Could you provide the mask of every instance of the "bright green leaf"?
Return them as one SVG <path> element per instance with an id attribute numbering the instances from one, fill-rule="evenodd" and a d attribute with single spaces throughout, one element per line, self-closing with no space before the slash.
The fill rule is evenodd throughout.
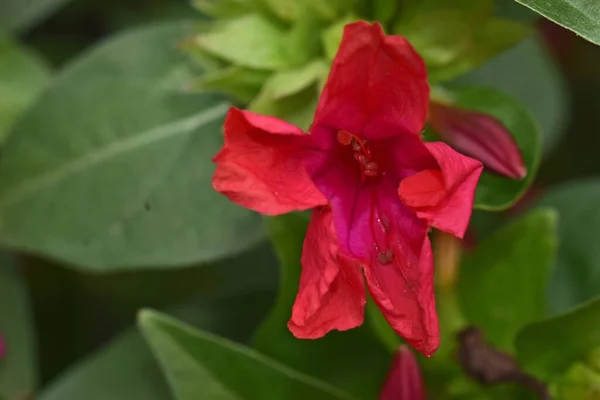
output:
<path id="1" fill-rule="evenodd" d="M 401 16 L 394 25 L 392 32 L 406 37 L 423 58 L 429 69 L 442 67 L 454 61 L 467 50 L 473 41 L 478 31 L 484 27 L 487 21 L 492 15 L 493 2 L 489 0 L 448 2 L 443 0 L 409 1 L 404 7 Z"/>
<path id="2" fill-rule="evenodd" d="M 279 100 L 298 93 L 319 81 L 328 74 L 328 66 L 323 60 L 317 60 L 301 68 L 288 70 L 274 73 L 266 82 L 261 95 L 269 98 L 273 100 Z"/>
<path id="3" fill-rule="evenodd" d="M 257 14 L 248 14 L 234 19 L 216 22 L 210 32 L 199 35 L 196 39 L 196 43 L 207 52 L 240 66 L 259 69 L 275 70 L 289 67 L 292 63 L 286 58 L 285 39 L 286 32 L 263 17 Z"/>
<path id="4" fill-rule="evenodd" d="M 275 116 L 295 125 L 307 131 L 312 122 L 318 101 L 318 91 L 315 83 L 298 92 L 283 98 L 274 98 L 267 82 L 261 93 L 247 106 L 252 111 L 261 114 Z M 280 87 L 279 89 L 275 88 L 277 90 L 288 90 L 293 87 Z"/>
<path id="5" fill-rule="evenodd" d="M 373 336 L 367 325 L 344 332 L 332 331 L 319 340 L 300 340 L 295 338 L 287 328 L 287 323 L 290 318 L 293 304 L 298 291 L 301 268 L 300 261 L 308 220 L 304 214 L 289 214 L 268 219 L 268 230 L 280 263 L 281 271 L 281 284 L 276 305 L 267 319 L 259 329 L 255 337 L 254 346 L 259 352 L 284 363 L 297 370 L 328 382 L 352 394 L 365 399 L 375 398 L 381 387 L 381 382 L 386 373 L 390 360 L 390 355 Z"/>
<path id="6" fill-rule="evenodd" d="M 597 298 L 565 314 L 530 325 L 520 331 L 516 339 L 517 356 L 523 367 L 542 378 L 547 378 L 565 371 L 572 364 L 578 360 L 584 359 L 587 353 L 600 346 L 600 299 Z"/>
<path id="7" fill-rule="evenodd" d="M 4 141 L 12 124 L 27 108 L 47 84 L 49 79 L 49 72 L 46 66 L 35 56 L 16 44 L 7 39 L 0 39 L 0 144 Z"/>
<path id="8" fill-rule="evenodd" d="M 321 33 L 321 38 L 326 59 L 332 61 L 337 53 L 339 47 L 341 43 L 343 33 L 345 25 L 360 19 L 351 14 L 350 14 L 332 24 Z"/>
<path id="9" fill-rule="evenodd" d="M 243 103 L 248 103 L 259 94 L 261 89 L 271 74 L 273 73 L 269 71 L 251 69 L 237 66 L 230 66 L 225 68 L 217 70 L 213 72 L 205 73 L 193 82 L 190 88 L 192 90 L 216 90 L 231 96 L 235 99 Z"/>
<path id="10" fill-rule="evenodd" d="M 501 349 L 512 351 L 514 336 L 524 326 L 545 316 L 546 304 L 545 296 L 556 245 L 556 212 L 548 208 L 534 211 L 502 228 L 478 246 L 475 251 L 466 255 L 461 264 L 458 291 L 461 308 L 468 321 L 484 330 L 486 339 Z"/>
<path id="11" fill-rule="evenodd" d="M 594 0 L 515 0 L 528 7 L 549 19 L 564 27 L 573 31 L 584 38 L 596 44 L 600 44 L 600 3 Z"/>
<path id="12" fill-rule="evenodd" d="M 6 346 L 6 357 L 0 361 L 0 394 L 10 399 L 32 392 L 36 389 L 38 373 L 37 368 L 36 341 L 34 335 L 34 329 L 27 291 L 8 255 L 0 253 L 0 334 L 4 338 Z"/>
<path id="13" fill-rule="evenodd" d="M 493 87 L 511 96 L 520 101 L 536 120 L 541 129 L 543 153 L 547 154 L 556 146 L 565 130 L 568 107 L 568 96 L 566 83 L 554 60 L 537 38 L 531 38 L 508 50 L 456 81 L 461 84 Z"/>
<path id="14" fill-rule="evenodd" d="M 214 191 L 210 183 L 214 169 L 211 159 L 222 145 L 222 122 L 229 105 L 216 95 L 182 93 L 179 89 L 191 79 L 183 56 L 173 45 L 188 31 L 180 23 L 167 23 L 129 32 L 109 41 L 75 61 L 56 79 L 54 84 L 15 127 L 0 161 L 0 241 L 9 246 L 39 253 L 80 266 L 100 271 L 139 267 L 164 267 L 211 261 L 238 253 L 252 246 L 263 238 L 260 216 L 236 206 Z"/>
<path id="15" fill-rule="evenodd" d="M 324 23 L 315 18 L 310 13 L 309 15 L 295 22 L 291 27 L 285 38 L 284 48 L 285 50 L 285 57 L 292 63 L 300 68 L 320 57 L 322 52 L 322 45 L 320 35 L 314 33 L 324 30 Z"/>
<path id="16" fill-rule="evenodd" d="M 429 81 L 433 83 L 451 79 L 475 68 L 484 62 L 509 48 L 511 48 L 531 34 L 532 30 L 527 26 L 523 24 L 507 20 L 496 18 L 492 18 L 479 30 L 475 33 L 471 42 L 453 61 L 438 68 L 429 68 L 428 75 Z"/>
<path id="17" fill-rule="evenodd" d="M 582 363 L 575 363 L 566 373 L 553 383 L 554 390 L 558 399 L 577 400 L 589 400 L 599 398 L 600 394 L 600 371 L 590 367 Z"/>
<path id="18" fill-rule="evenodd" d="M 158 359 L 163 369 L 177 400 L 216 399 L 246 400 L 313 399 L 350 399 L 351 397 L 329 385 L 295 371 L 248 348 L 225 339 L 202 331 L 198 331 L 171 318 L 146 309 L 139 314 L 139 326 Z"/>
<path id="19" fill-rule="evenodd" d="M 191 4 L 206 15 L 216 18 L 221 18 L 236 17 L 240 15 L 243 15 L 254 10 L 255 6 L 255 0 L 191 0 Z"/>
<path id="20" fill-rule="evenodd" d="M 567 311 L 579 303 L 586 301 L 598 295 L 600 286 L 600 248 L 597 244 L 597 239 L 600 235 L 600 211 L 597 206 L 600 202 L 600 180 L 588 180 L 564 184 L 556 187 L 545 193 L 538 204 L 542 206 L 554 207 L 558 212 L 560 220 L 559 229 L 559 245 L 556 266 L 548 292 L 548 300 L 550 312 L 554 314 Z"/>
<path id="21" fill-rule="evenodd" d="M 295 0 L 253 0 L 256 2 L 269 9 L 269 11 L 282 20 L 287 22 L 291 22 L 297 20 L 302 12 L 303 2 Z"/>
<path id="22" fill-rule="evenodd" d="M 21 31 L 29 28 L 58 9 L 70 0 L 2 0 L 0 3 L 0 33 L 11 31 Z"/>
<path id="23" fill-rule="evenodd" d="M 493 174 L 484 170 L 479 182 L 475 197 L 475 207 L 487 210 L 501 210 L 509 207 L 521 197 L 533 181 L 539 167 L 541 152 L 541 146 L 538 127 L 526 110 L 519 103 L 509 96 L 495 90 L 486 88 L 466 87 L 457 86 L 447 92 L 448 100 L 455 106 L 488 114 L 498 119 L 513 135 L 521 152 L 527 171 L 527 176 L 521 180 L 516 180 Z"/>

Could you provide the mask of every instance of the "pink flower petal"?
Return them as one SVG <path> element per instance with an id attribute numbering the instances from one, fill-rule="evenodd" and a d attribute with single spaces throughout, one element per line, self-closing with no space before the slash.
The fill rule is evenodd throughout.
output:
<path id="1" fill-rule="evenodd" d="M 460 238 L 464 237 L 471 215 L 476 187 L 483 168 L 482 164 L 478 161 L 460 154 L 445 144 L 440 142 L 425 144 L 439 164 L 441 172 L 424 170 L 401 181 L 398 190 L 398 195 L 403 202 L 416 212 L 417 216 L 426 221 L 431 226 L 454 235 Z"/>
<path id="2" fill-rule="evenodd" d="M 225 146 L 212 160 L 218 164 L 213 179 L 213 188 L 238 204 L 266 215 L 276 215 L 298 210 L 304 210 L 328 203 L 326 199 L 313 183 L 306 170 L 305 164 L 312 154 L 319 151 L 311 148 L 312 139 L 299 128 L 278 119 L 232 108 L 227 115 L 225 123 Z"/>
<path id="3" fill-rule="evenodd" d="M 355 263 L 340 253 L 331 210 L 327 208 L 314 209 L 304 244 L 302 259 L 302 271 L 299 290 L 288 326 L 290 330 L 296 337 L 312 339 L 322 337 L 331 330 L 336 329 L 341 331 L 353 328 L 362 324 L 366 297 L 363 278 L 359 265 Z"/>
<path id="4" fill-rule="evenodd" d="M 403 133 L 418 134 L 422 131 L 426 118 L 429 100 L 429 90 L 424 62 L 407 40 L 399 36 L 386 36 L 379 23 L 372 24 L 362 21 L 346 25 L 338 52 L 334 60 L 330 75 L 320 99 L 315 117 L 314 125 L 334 127 L 339 130 L 345 130 L 366 139 L 380 139 Z"/>

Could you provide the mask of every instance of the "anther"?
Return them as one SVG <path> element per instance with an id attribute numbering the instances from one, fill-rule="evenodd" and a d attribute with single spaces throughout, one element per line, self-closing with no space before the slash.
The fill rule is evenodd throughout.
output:
<path id="1" fill-rule="evenodd" d="M 344 130 L 340 130 L 337 134 L 337 138 L 339 143 L 343 145 L 348 145 L 352 143 L 354 138 L 353 135 L 348 132 Z"/>

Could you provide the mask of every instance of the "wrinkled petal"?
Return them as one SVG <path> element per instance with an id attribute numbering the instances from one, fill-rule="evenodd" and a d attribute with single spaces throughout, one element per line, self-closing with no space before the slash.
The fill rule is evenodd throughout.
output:
<path id="1" fill-rule="evenodd" d="M 426 400 L 426 395 L 423 379 L 420 370 L 416 357 L 407 346 L 400 346 L 394 358 L 389 372 L 380 395 L 379 400 Z"/>
<path id="2" fill-rule="evenodd" d="M 292 312 L 292 317 L 287 325 L 295 337 L 312 339 L 321 337 L 330 331 L 335 329 L 341 331 L 350 329 L 362 324 L 366 299 L 366 294 L 360 264 L 343 255 L 339 251 L 338 241 L 333 220 L 333 215 L 329 207 L 315 209 L 305 239 L 302 258 L 302 270 L 299 291 Z"/>
<path id="3" fill-rule="evenodd" d="M 410 220 L 410 215 L 397 215 L 395 223 L 391 225 L 388 235 L 388 243 L 393 255 L 387 260 L 382 257 L 372 257 L 370 261 L 365 264 L 365 275 L 371 295 L 386 319 L 395 331 L 417 350 L 427 356 L 432 355 L 439 346 L 440 336 L 435 302 L 433 278 L 434 274 L 433 258 L 430 241 L 425 231 L 418 232 L 416 221 L 412 221 L 412 226 L 407 224 L 401 219 Z"/>
<path id="4" fill-rule="evenodd" d="M 442 139 L 455 149 L 463 154 L 481 161 L 487 169 L 504 176 L 515 179 L 522 179 L 528 174 L 519 148 L 511 132 L 498 120 L 492 116 L 474 111 L 447 106 L 439 103 L 431 102 L 429 115 L 431 127 L 435 130 Z"/>
<path id="5" fill-rule="evenodd" d="M 311 138 L 299 128 L 278 119 L 231 108 L 225 120 L 225 146 L 213 159 L 217 166 L 213 179 L 213 187 L 232 201 L 242 206 L 267 215 L 276 215 L 298 210 L 304 210 L 326 204 L 327 200 L 312 182 L 306 170 L 305 164 L 312 154 L 320 151 L 311 147 Z"/>
<path id="6" fill-rule="evenodd" d="M 429 89 L 424 62 L 407 40 L 399 36 L 386 36 L 379 23 L 370 24 L 362 21 L 346 25 L 340 46 L 318 105 L 313 126 L 326 126 L 347 131 L 367 139 L 381 139 L 401 133 L 419 134 L 423 128 L 427 113 L 429 98 Z"/>
<path id="7" fill-rule="evenodd" d="M 339 183 L 334 187 L 323 186 L 333 191 L 324 193 L 330 198 L 340 248 L 362 263 L 370 292 L 386 318 L 395 331 L 418 350 L 428 355 L 434 352 L 439 343 L 439 334 L 433 289 L 433 262 L 430 245 L 427 236 L 428 225 L 398 199 L 397 191 L 398 181 L 390 174 L 370 184 L 362 184 L 356 180 L 349 179 L 342 169 L 330 168 L 327 174 L 318 178 Z"/>
<path id="8" fill-rule="evenodd" d="M 403 202 L 415 211 L 418 217 L 428 222 L 429 225 L 462 238 L 467 228 L 471 215 L 476 187 L 483 168 L 481 162 L 459 154 L 447 145 L 439 142 L 425 144 L 440 166 L 440 171 L 430 170 L 424 170 L 401 181 L 398 190 L 398 195 Z"/>

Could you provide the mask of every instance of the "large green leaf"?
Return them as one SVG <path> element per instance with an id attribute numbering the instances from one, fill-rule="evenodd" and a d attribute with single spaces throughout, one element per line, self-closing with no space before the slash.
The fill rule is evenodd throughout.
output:
<path id="1" fill-rule="evenodd" d="M 74 62 L 61 74 L 50 89 L 16 126 L 5 146 L 5 152 L 0 162 L 0 241 L 12 247 L 42 254 L 84 267 L 102 271 L 141 266 L 162 267 L 209 261 L 237 253 L 257 243 L 263 236 L 259 216 L 232 204 L 213 190 L 210 182 L 213 172 L 211 158 L 222 146 L 221 125 L 228 105 L 217 95 L 181 93 L 178 89 L 192 76 L 175 44 L 187 32 L 187 26 L 177 23 L 165 23 L 126 33 L 103 44 Z"/>
<path id="2" fill-rule="evenodd" d="M 77 364 L 49 386 L 37 400 L 69 400 L 73 399 L 98 400 L 129 400 L 133 399 L 154 400 L 172 400 L 173 398 L 157 364 L 147 345 L 139 333 L 131 329 L 116 338 L 107 346 Z M 272 300 L 272 290 L 251 290 L 245 294 L 234 288 L 227 291 L 232 294 L 216 297 L 202 297 L 184 306 L 175 309 L 174 314 L 182 318 L 195 326 L 239 340 L 246 341 L 259 320 L 263 317 Z"/>
<path id="3" fill-rule="evenodd" d="M 548 154 L 559 141 L 565 130 L 568 108 L 568 96 L 566 83 L 555 62 L 537 38 L 531 38 L 508 50 L 456 81 L 461 84 L 493 87 L 513 97 L 522 103 L 535 119 L 541 130 L 543 153 Z"/>
<path id="4" fill-rule="evenodd" d="M 600 298 L 595 299 L 565 314 L 527 326 L 519 333 L 516 339 L 517 356 L 519 360 L 526 369 L 533 372 L 542 378 L 546 378 L 563 372 L 573 363 L 579 359 L 584 359 L 588 353 L 600 346 Z"/>
<path id="5" fill-rule="evenodd" d="M 46 85 L 49 79 L 49 72 L 47 68 L 39 59 L 22 47 L 6 38 L 0 38 L 0 145 L 4 140 L 12 124 L 28 107 Z"/>
<path id="6" fill-rule="evenodd" d="M 541 209 L 524 216 L 504 227 L 479 245 L 475 251 L 466 255 L 461 265 L 458 293 L 462 311 L 469 322 L 480 327 L 484 330 L 486 338 L 496 346 L 512 352 L 514 336 L 524 326 L 540 319 L 545 315 L 546 305 L 545 295 L 556 246 L 556 212 L 548 209 Z"/>
<path id="7" fill-rule="evenodd" d="M 32 317 L 29 306 L 29 301 L 26 289 L 8 255 L 0 253 L 0 333 L 4 338 L 6 345 L 6 357 L 0 361 L 0 395 L 10 399 L 20 395 L 33 392 L 37 384 L 37 358 Z"/>
<path id="8" fill-rule="evenodd" d="M 558 186 L 545 193 L 541 199 L 538 205 L 553 207 L 558 211 L 560 220 L 559 229 L 559 245 L 556 266 L 548 293 L 549 308 L 551 313 L 565 312 L 576 305 L 600 294 L 600 248 L 597 244 L 597 239 L 600 235 L 600 210 L 598 206 L 600 202 L 600 180 L 588 180 L 577 182 L 569 183 Z"/>
<path id="9" fill-rule="evenodd" d="M 172 400 L 169 390 L 153 357 L 143 339 L 137 331 L 129 330 L 116 338 L 109 344 L 92 355 L 77 363 L 42 392 L 37 400 L 69 400 L 73 399 L 100 400 L 129 400 L 133 399 L 156 400 Z"/>
<path id="10" fill-rule="evenodd" d="M 528 7 L 549 19 L 564 27 L 573 31 L 579 35 L 592 42 L 600 45 L 600 3 L 594 0 L 515 0 Z"/>
<path id="11" fill-rule="evenodd" d="M 0 3 L 0 33 L 8 31 L 23 30 L 30 27 L 59 8 L 70 0 L 2 0 Z"/>
<path id="12" fill-rule="evenodd" d="M 454 106 L 487 114 L 497 118 L 512 134 L 521 152 L 527 171 L 527 176 L 521 180 L 512 179 L 488 172 L 484 169 L 478 185 L 475 197 L 475 208 L 490 210 L 501 210 L 507 208 L 516 202 L 533 182 L 539 166 L 541 153 L 541 146 L 538 127 L 527 111 L 513 98 L 495 90 L 487 88 L 465 87 L 454 87 L 447 93 L 448 99 Z"/>
<path id="13" fill-rule="evenodd" d="M 241 400 L 298 399 L 350 399 L 351 397 L 329 385 L 295 371 L 250 349 L 220 337 L 204 332 L 195 330 L 169 317 L 146 309 L 139 314 L 139 326 L 160 362 L 177 400 L 195 400 L 200 398 Z"/>
<path id="14" fill-rule="evenodd" d="M 332 331 L 323 338 L 316 340 L 300 340 L 295 338 L 287 328 L 287 324 L 298 289 L 301 270 L 300 261 L 308 220 L 304 214 L 289 214 L 268 219 L 268 230 L 280 262 L 281 272 L 281 283 L 277 302 L 269 317 L 258 330 L 254 343 L 255 349 L 300 371 L 327 381 L 357 396 L 367 399 L 374 398 L 379 391 L 390 361 L 390 355 L 374 337 L 367 326 L 357 328 L 343 332 Z"/>

